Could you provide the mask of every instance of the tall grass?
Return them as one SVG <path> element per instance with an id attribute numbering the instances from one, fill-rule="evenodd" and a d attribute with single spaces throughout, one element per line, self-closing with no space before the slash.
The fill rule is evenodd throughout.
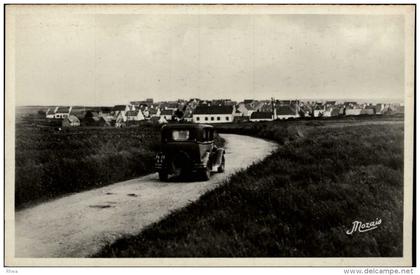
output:
<path id="1" fill-rule="evenodd" d="M 37 202 L 54 198 L 60 195 L 80 191 L 97 187 L 153 172 L 154 158 L 155 154 L 159 148 L 159 126 L 145 125 L 138 127 L 117 129 L 113 128 L 75 128 L 58 131 L 51 127 L 43 127 L 26 123 L 18 123 L 16 128 L 15 195 L 15 205 L 18 209 L 27 205 Z"/>
<path id="2" fill-rule="evenodd" d="M 272 126 L 272 137 L 283 143 L 279 150 L 266 159 L 235 175 L 224 185 L 206 194 L 197 201 L 150 226 L 139 235 L 124 238 L 104 248 L 96 257 L 380 257 L 402 257 L 403 217 L 403 125 L 372 125 L 337 128 L 300 126 L 288 133 L 289 126 Z M 380 226 L 372 231 L 347 235 L 346 230 L 350 229 L 353 221 L 371 222 L 378 218 L 382 219 Z M 252 135 L 266 136 L 261 129 Z"/>

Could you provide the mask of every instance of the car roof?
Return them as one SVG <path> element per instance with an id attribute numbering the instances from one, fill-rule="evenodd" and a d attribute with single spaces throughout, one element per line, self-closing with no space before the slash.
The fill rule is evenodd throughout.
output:
<path id="1" fill-rule="evenodd" d="M 162 127 L 162 131 L 164 129 L 198 129 L 209 128 L 213 128 L 213 126 L 205 124 L 167 124 Z"/>

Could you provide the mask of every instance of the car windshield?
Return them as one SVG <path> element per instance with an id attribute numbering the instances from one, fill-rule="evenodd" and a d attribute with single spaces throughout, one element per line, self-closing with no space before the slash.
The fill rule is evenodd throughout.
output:
<path id="1" fill-rule="evenodd" d="M 175 141 L 185 141 L 189 139 L 190 134 L 189 130 L 174 130 L 172 133 L 172 139 Z"/>

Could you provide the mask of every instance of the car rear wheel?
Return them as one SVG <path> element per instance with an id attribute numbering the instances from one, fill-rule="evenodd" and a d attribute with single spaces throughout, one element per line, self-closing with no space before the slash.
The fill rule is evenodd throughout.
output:
<path id="1" fill-rule="evenodd" d="M 210 169 L 206 168 L 204 169 L 202 169 L 199 173 L 200 179 L 204 181 L 206 181 L 210 179 Z"/>
<path id="2" fill-rule="evenodd" d="M 160 181 L 167 181 L 168 179 L 168 173 L 165 171 L 159 171 L 159 177 Z"/>

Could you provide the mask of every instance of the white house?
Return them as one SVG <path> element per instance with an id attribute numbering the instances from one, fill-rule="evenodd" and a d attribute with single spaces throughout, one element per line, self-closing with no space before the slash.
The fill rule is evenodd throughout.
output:
<path id="1" fill-rule="evenodd" d="M 336 107 L 328 107 L 323 114 L 324 117 L 331 117 L 340 115 L 340 108 Z"/>
<path id="2" fill-rule="evenodd" d="M 142 110 L 130 110 L 125 113 L 125 115 L 127 119 L 127 121 L 140 121 L 146 119 L 141 111 Z"/>
<path id="3" fill-rule="evenodd" d="M 110 116 L 112 109 L 111 107 L 99 107 L 98 110 L 100 116 Z"/>
<path id="4" fill-rule="evenodd" d="M 53 119 L 56 111 L 57 111 L 58 107 L 55 107 L 55 109 L 48 108 L 48 110 L 46 112 L 46 118 L 49 119 Z"/>
<path id="5" fill-rule="evenodd" d="M 234 113 L 234 117 L 242 117 L 243 115 L 236 107 L 236 111 Z"/>
<path id="6" fill-rule="evenodd" d="M 195 108 L 192 115 L 194 123 L 229 123 L 233 122 L 235 109 L 233 105 L 200 105 Z"/>
<path id="7" fill-rule="evenodd" d="M 80 121 L 77 117 L 73 115 L 69 115 L 69 116 L 63 119 L 62 124 L 63 127 L 75 127 L 80 126 Z"/>
<path id="8" fill-rule="evenodd" d="M 157 122 L 157 123 L 162 124 L 166 124 L 167 122 L 167 120 L 163 117 L 158 117 L 160 118 L 156 117 L 153 117 L 151 120 L 151 121 L 157 119 L 158 119 Z"/>
<path id="9" fill-rule="evenodd" d="M 362 110 L 361 108 L 357 108 L 351 109 L 346 108 L 345 113 L 346 116 L 355 115 L 360 115 L 362 114 Z"/>
<path id="10" fill-rule="evenodd" d="M 385 109 L 386 105 L 381 103 L 379 103 L 375 105 L 375 113 L 378 114 L 383 114 Z"/>
<path id="11" fill-rule="evenodd" d="M 316 109 L 314 111 L 314 117 L 320 117 L 324 115 L 324 110 Z"/>
<path id="12" fill-rule="evenodd" d="M 69 117 L 70 113 L 72 109 L 71 105 L 70 107 L 57 107 L 54 113 L 54 118 L 59 119 L 63 119 Z"/>
<path id="13" fill-rule="evenodd" d="M 165 109 L 160 112 L 160 118 L 162 119 L 166 119 L 164 120 L 168 121 L 172 120 L 172 115 L 173 117 L 174 111 L 171 109 Z"/>
<path id="14" fill-rule="evenodd" d="M 250 117 L 251 115 L 255 110 L 251 103 L 247 103 L 241 102 L 240 104 L 239 102 L 237 109 L 241 115 L 242 116 Z M 237 114 L 234 116 L 238 116 Z"/>
<path id="15" fill-rule="evenodd" d="M 177 110 L 179 106 L 178 107 L 178 102 L 161 102 L 159 107 L 160 107 L 161 110 L 169 110 L 173 111 Z"/>
<path id="16" fill-rule="evenodd" d="M 125 116 L 120 112 L 118 116 L 116 117 L 115 122 L 115 127 L 119 128 L 127 126 L 126 125 L 126 121 L 127 121 Z"/>
<path id="17" fill-rule="evenodd" d="M 131 109 L 129 105 L 115 105 L 112 109 L 112 111 L 111 112 L 114 117 L 115 121 L 116 120 L 120 117 L 121 117 L 120 120 L 122 119 L 124 122 L 127 121 L 126 114 L 126 112 L 130 111 Z"/>
<path id="18" fill-rule="evenodd" d="M 335 106 L 337 102 L 335 101 L 327 101 L 326 100 L 325 105 L 327 108 Z"/>
<path id="19" fill-rule="evenodd" d="M 138 109 L 140 110 L 145 118 L 150 118 L 150 110 L 149 106 L 145 105 L 139 105 Z"/>
<path id="20" fill-rule="evenodd" d="M 362 108 L 361 114 L 366 115 L 374 115 L 375 113 L 375 108 L 370 106 L 367 107 L 363 109 Z"/>
<path id="21" fill-rule="evenodd" d="M 150 114 L 147 114 L 151 117 L 160 117 L 160 113 L 161 113 L 160 109 L 156 107 L 152 107 L 148 109 L 148 113 Z"/>

